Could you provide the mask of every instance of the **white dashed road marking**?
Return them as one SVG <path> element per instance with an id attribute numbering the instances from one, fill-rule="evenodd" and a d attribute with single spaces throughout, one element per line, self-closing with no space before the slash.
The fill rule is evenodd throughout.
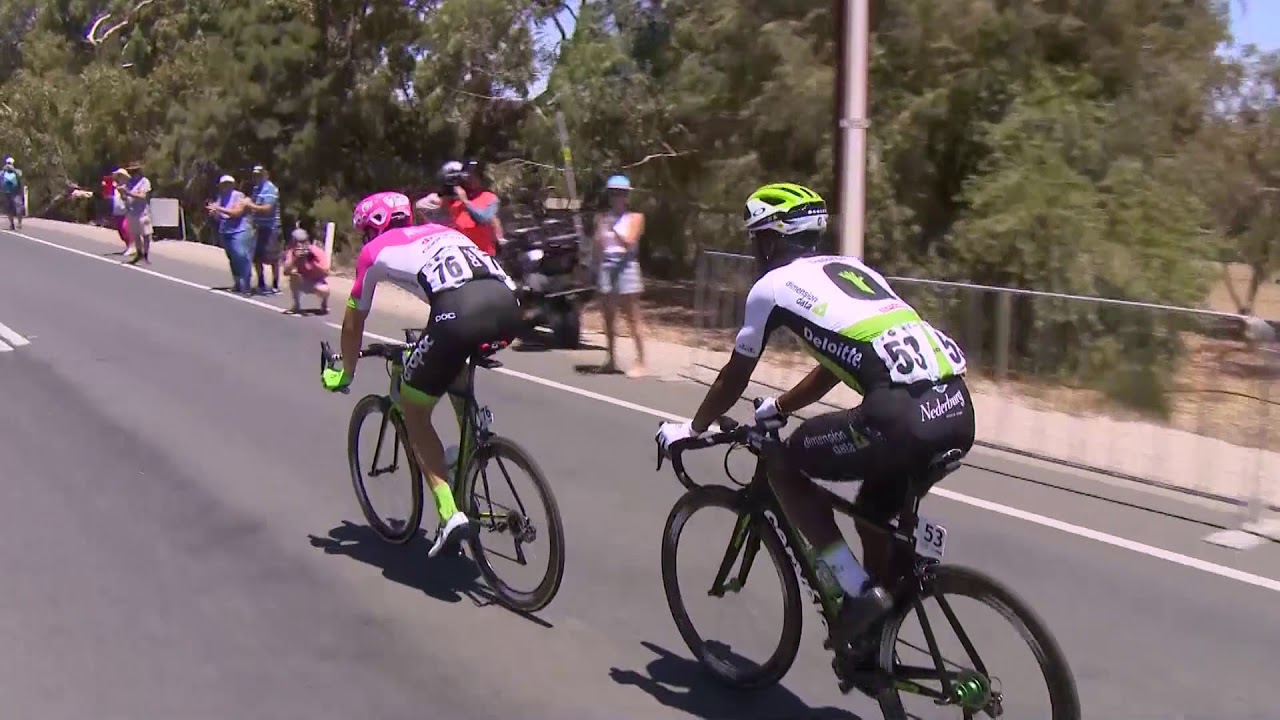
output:
<path id="1" fill-rule="evenodd" d="M 2 323 L 0 323 L 0 352 L 10 352 L 16 348 L 31 344 L 29 340 Z"/>

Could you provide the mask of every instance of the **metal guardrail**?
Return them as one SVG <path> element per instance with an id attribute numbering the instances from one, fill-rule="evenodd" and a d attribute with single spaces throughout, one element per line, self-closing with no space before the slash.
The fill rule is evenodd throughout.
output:
<path id="1" fill-rule="evenodd" d="M 899 295 L 955 339 L 966 352 L 981 444 L 1039 459 L 1241 505 L 1238 529 L 1210 537 L 1212 543 L 1248 548 L 1267 536 L 1280 541 L 1280 521 L 1265 519 L 1280 506 L 1280 433 L 1273 429 L 1280 414 L 1280 346 L 1270 325 L 1246 316 L 1147 303 L 912 278 L 889 277 Z M 698 344 L 692 361 L 696 370 L 719 369 L 743 319 L 745 297 L 756 275 L 754 257 L 704 250 L 697 259 L 694 307 Z M 767 384 L 786 388 L 814 365 L 796 337 L 787 331 L 771 339 L 765 358 Z"/>

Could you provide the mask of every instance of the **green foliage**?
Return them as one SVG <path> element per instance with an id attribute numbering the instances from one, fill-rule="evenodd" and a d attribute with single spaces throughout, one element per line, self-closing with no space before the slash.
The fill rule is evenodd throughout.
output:
<path id="1" fill-rule="evenodd" d="M 547 0 L 6 0 L 0 8 L 0 149 L 22 159 L 39 209 L 55 199 L 69 178 L 86 185 L 123 160 L 144 159 L 158 191 L 199 209 L 223 171 L 244 179 L 251 164 L 265 163 L 282 189 L 286 216 L 346 226 L 354 200 L 380 189 L 425 190 L 443 160 L 467 153 L 491 161 L 491 179 L 508 203 L 564 193 L 557 113 L 564 117 L 581 194 L 588 208 L 601 203 L 606 176 L 625 171 L 636 186 L 635 203 L 649 215 L 644 252 L 685 273 L 702 248 L 744 249 L 737 218 L 742 197 L 760 183 L 787 178 L 833 193 L 835 26 L 831 3 L 761 0 L 585 0 L 573 6 Z M 1185 305 L 1200 303 L 1216 262 L 1239 261 L 1253 269 L 1254 280 L 1239 296 L 1241 310 L 1251 309 L 1258 286 L 1280 266 L 1280 57 L 1249 50 L 1227 58 L 1217 52 L 1228 38 L 1225 1 L 1130 0 L 1084 3 L 972 0 L 875 0 L 866 186 L 868 258 L 888 272 Z M 1060 353 L 1059 372 L 1078 374 L 1138 351 L 1119 329 L 1136 323 L 1091 310 L 1029 306 L 1015 312 L 1020 337 L 1043 335 L 1072 348 L 1088 342 L 1094 354 Z M 112 12 L 91 43 L 85 33 L 104 12 Z M 545 93 L 529 98 L 540 73 L 547 73 Z M 562 23 L 569 11 L 577 14 L 572 33 Z M 1175 355 L 1173 338 L 1155 354 Z"/>

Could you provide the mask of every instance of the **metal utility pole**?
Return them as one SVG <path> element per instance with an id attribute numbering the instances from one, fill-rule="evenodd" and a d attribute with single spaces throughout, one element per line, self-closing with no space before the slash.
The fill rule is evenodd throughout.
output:
<path id="1" fill-rule="evenodd" d="M 836 76 L 836 88 L 838 141 L 836 151 L 837 192 L 834 204 L 838 219 L 837 235 L 840 254 L 862 257 L 865 228 L 865 198 L 867 110 L 870 38 L 869 17 L 869 0 L 836 0 L 838 61 Z"/>

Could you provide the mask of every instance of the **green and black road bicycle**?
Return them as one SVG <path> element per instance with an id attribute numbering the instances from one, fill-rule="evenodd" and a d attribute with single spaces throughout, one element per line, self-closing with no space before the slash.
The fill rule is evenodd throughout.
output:
<path id="1" fill-rule="evenodd" d="M 688 491 L 677 501 L 666 523 L 662 546 L 662 575 L 669 607 L 681 636 L 702 666 L 721 682 L 742 689 L 768 687 L 780 681 L 794 662 L 800 645 L 803 614 L 797 572 L 804 579 L 828 627 L 833 627 L 840 610 L 840 600 L 820 591 L 818 568 L 802 537 L 783 512 L 766 475 L 767 461 L 782 449 L 778 428 L 739 424 L 730 418 L 721 418 L 719 433 L 674 442 L 668 452 L 675 474 Z M 987 668 L 953 611 L 947 596 L 972 598 L 994 609 L 1015 626 L 1032 651 L 1047 684 L 1053 720 L 1080 720 L 1081 710 L 1074 679 L 1058 643 L 1032 609 L 1002 584 L 977 570 L 941 562 L 949 536 L 942 525 L 918 516 L 920 497 L 940 479 L 958 468 L 964 452 L 952 449 L 933 458 L 925 471 L 912 478 L 907 502 L 897 520 L 882 525 L 865 520 L 850 501 L 818 485 L 834 510 L 892 537 L 893 563 L 901 579 L 888 588 L 895 600 L 891 611 L 848 646 L 835 649 L 832 665 L 843 694 L 855 688 L 876 700 L 887 720 L 906 720 L 902 695 L 924 696 L 939 706 L 952 706 L 965 717 L 1003 717 L 1007 691 Z M 708 594 L 714 598 L 742 590 L 762 545 L 783 585 L 784 625 L 779 646 L 763 664 L 748 669 L 717 656 L 689 619 L 678 580 L 676 551 L 685 524 L 696 511 L 712 507 L 729 509 L 739 517 Z M 729 444 L 724 467 L 729 474 L 728 454 L 744 446 L 758 458 L 752 479 L 735 490 L 723 485 L 697 485 L 685 471 L 681 457 L 683 451 Z M 919 619 L 931 665 L 915 666 L 902 663 L 896 649 L 903 623 L 912 613 Z M 968 657 L 962 664 L 943 657 L 923 601 L 936 600 Z M 659 448 L 658 469 L 665 456 Z"/>
<path id="2" fill-rule="evenodd" d="M 461 454 L 447 479 L 460 509 L 478 526 L 467 542 L 481 573 L 502 606 L 525 612 L 535 612 L 546 607 L 557 594 L 564 575 L 564 532 L 558 506 L 548 480 L 529 453 L 513 441 L 493 432 L 494 412 L 478 404 L 475 394 L 476 367 L 497 368 L 503 364 L 492 357 L 505 343 L 484 344 L 467 362 L 465 386 L 459 394 L 465 399 L 460 440 Z M 405 544 L 417 535 L 424 511 L 423 474 L 411 449 L 400 406 L 400 388 L 405 360 L 420 336 L 421 330 L 405 329 L 406 343 L 372 343 L 362 349 L 359 356 L 384 358 L 390 380 L 390 393 L 365 395 L 354 406 L 349 424 L 348 454 L 351 477 L 358 502 L 369 525 L 384 541 Z M 498 577 L 485 546 L 507 536 L 514 542 L 513 556 L 500 555 L 521 565 L 529 564 L 524 546 L 534 542 L 544 533 L 549 546 L 547 571 L 530 591 L 518 590 Z M 387 520 L 380 516 L 369 499 L 365 480 L 397 472 L 403 460 L 410 473 L 411 507 L 408 518 Z M 538 501 L 547 519 L 547 527 L 541 528 L 532 520 L 511 479 L 509 468 L 514 466 L 532 479 Z M 378 417 L 379 430 L 372 458 L 363 470 L 360 442 L 362 424 L 370 417 Z M 502 482 L 493 477 L 495 468 L 515 501 L 502 505 L 491 500 L 491 489 Z M 341 360 L 322 342 L 322 369 L 336 366 Z M 389 451 L 390 461 L 385 461 L 384 450 Z"/>

